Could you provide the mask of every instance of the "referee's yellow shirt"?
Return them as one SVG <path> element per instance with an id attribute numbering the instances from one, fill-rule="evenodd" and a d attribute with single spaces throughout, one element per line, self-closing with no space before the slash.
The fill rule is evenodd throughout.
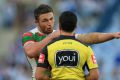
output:
<path id="1" fill-rule="evenodd" d="M 61 79 L 66 80 L 66 79 L 73 80 L 85 80 L 85 76 L 84 72 L 85 66 L 88 70 L 89 71 L 91 69 L 96 68 L 98 67 L 94 54 L 91 48 L 88 46 L 79 42 L 80 41 L 76 40 L 74 36 L 65 36 L 61 35 L 60 37 L 54 40 L 44 48 L 42 52 L 39 57 L 38 62 L 38 67 L 41 67 L 48 68 L 50 65 L 51 69 L 51 77 L 53 80 L 57 80 Z"/>

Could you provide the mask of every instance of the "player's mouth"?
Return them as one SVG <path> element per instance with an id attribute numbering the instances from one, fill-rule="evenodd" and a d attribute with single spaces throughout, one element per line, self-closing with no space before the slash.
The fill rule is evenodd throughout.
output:
<path id="1" fill-rule="evenodd" d="M 48 28 L 47 31 L 48 35 L 50 33 L 52 33 L 53 29 L 52 28 Z"/>
<path id="2" fill-rule="evenodd" d="M 48 28 L 47 31 L 50 32 L 52 31 L 52 28 Z"/>

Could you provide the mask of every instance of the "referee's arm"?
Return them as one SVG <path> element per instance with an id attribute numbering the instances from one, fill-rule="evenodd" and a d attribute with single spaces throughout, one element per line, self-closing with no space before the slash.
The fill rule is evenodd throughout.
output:
<path id="1" fill-rule="evenodd" d="M 90 70 L 88 75 L 85 76 L 86 80 L 99 80 L 99 72 L 97 68 L 92 69 Z"/>
<path id="2" fill-rule="evenodd" d="M 47 50 L 47 46 L 43 48 L 42 51 L 39 56 L 38 61 L 38 62 L 35 75 L 36 80 L 49 80 L 50 78 L 50 70 L 48 69 L 50 66 L 48 62 L 48 61 L 47 55 L 48 56 L 47 52 L 48 54 Z"/>

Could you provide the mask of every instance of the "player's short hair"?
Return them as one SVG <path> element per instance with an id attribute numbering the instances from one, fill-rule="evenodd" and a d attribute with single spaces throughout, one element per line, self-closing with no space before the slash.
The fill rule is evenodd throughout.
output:
<path id="1" fill-rule="evenodd" d="M 69 11 L 66 11 L 64 12 L 60 15 L 59 20 L 60 27 L 63 31 L 68 32 L 73 32 L 76 27 L 77 21 L 77 17 L 73 12 Z"/>
<path id="2" fill-rule="evenodd" d="M 37 7 L 34 11 L 34 16 L 35 20 L 38 20 L 38 18 L 41 14 L 50 13 L 48 12 L 53 12 L 53 10 L 50 6 L 45 4 L 41 4 L 41 5 Z"/>

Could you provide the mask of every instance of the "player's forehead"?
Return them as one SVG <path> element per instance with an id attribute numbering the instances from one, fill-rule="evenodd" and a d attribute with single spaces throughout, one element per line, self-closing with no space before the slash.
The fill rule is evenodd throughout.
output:
<path id="1" fill-rule="evenodd" d="M 39 20 L 48 19 L 55 17 L 54 16 L 53 12 L 50 12 L 42 14 L 39 16 Z"/>

